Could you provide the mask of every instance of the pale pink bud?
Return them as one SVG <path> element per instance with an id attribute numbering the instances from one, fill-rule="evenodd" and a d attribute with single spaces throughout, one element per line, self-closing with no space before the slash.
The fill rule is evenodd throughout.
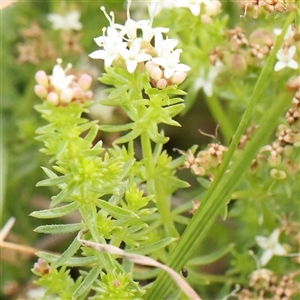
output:
<path id="1" fill-rule="evenodd" d="M 48 87 L 48 83 L 49 83 L 47 74 L 43 70 L 39 70 L 35 75 L 35 78 L 38 84 L 46 88 Z"/>
<path id="2" fill-rule="evenodd" d="M 87 100 L 88 98 L 88 100 L 93 98 L 93 92 L 92 91 L 88 91 L 89 92 L 86 92 L 85 97 Z"/>
<path id="3" fill-rule="evenodd" d="M 74 96 L 73 89 L 71 88 L 66 88 L 62 90 L 60 95 L 60 99 L 63 103 L 67 103 L 71 102 L 71 101 Z"/>
<path id="4" fill-rule="evenodd" d="M 157 66 L 153 61 L 150 61 L 146 62 L 145 66 L 148 73 L 151 74 L 151 73 L 154 67 L 155 68 Z"/>
<path id="5" fill-rule="evenodd" d="M 205 24 L 209 24 L 211 21 L 211 20 L 210 16 L 209 16 L 205 14 L 201 15 L 201 22 Z"/>
<path id="6" fill-rule="evenodd" d="M 92 83 L 92 78 L 91 76 L 87 74 L 83 74 L 80 78 L 78 82 L 79 86 L 84 90 L 88 90 L 90 87 Z"/>
<path id="7" fill-rule="evenodd" d="M 178 84 L 182 83 L 185 79 L 187 75 L 187 73 L 183 72 L 175 72 L 171 78 L 172 83 L 174 84 Z"/>
<path id="8" fill-rule="evenodd" d="M 156 88 L 163 89 L 167 86 L 167 82 L 168 83 L 166 79 L 163 78 L 159 80 L 156 85 L 158 87 Z"/>
<path id="9" fill-rule="evenodd" d="M 35 263 L 34 264 L 33 269 L 32 269 L 35 274 L 40 276 L 48 274 L 50 271 L 50 267 L 48 263 L 44 260 L 40 258 L 39 258 L 37 262 Z"/>
<path id="10" fill-rule="evenodd" d="M 72 86 L 73 93 L 73 97 L 77 99 L 79 99 L 83 97 L 84 96 L 84 92 L 82 88 L 79 86 L 74 86 L 73 88 Z"/>
<path id="11" fill-rule="evenodd" d="M 34 91 L 37 96 L 43 99 L 46 98 L 46 97 L 48 93 L 45 87 L 40 85 L 35 85 L 34 87 Z"/>
<path id="12" fill-rule="evenodd" d="M 205 6 L 205 11 L 208 16 L 213 16 L 217 15 L 220 11 L 220 9 L 222 5 L 219 1 L 214 1 L 212 2 L 208 2 Z"/>
<path id="13" fill-rule="evenodd" d="M 163 72 L 159 67 L 155 66 L 152 70 L 150 74 L 151 74 L 151 78 L 152 78 L 157 81 L 161 79 L 163 75 Z"/>
<path id="14" fill-rule="evenodd" d="M 46 99 L 48 102 L 54 105 L 58 105 L 59 101 L 59 99 L 58 95 L 54 92 L 50 92 L 47 96 Z"/>

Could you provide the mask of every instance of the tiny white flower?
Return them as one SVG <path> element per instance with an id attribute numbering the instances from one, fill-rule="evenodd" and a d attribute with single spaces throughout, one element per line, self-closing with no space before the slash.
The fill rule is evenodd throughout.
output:
<path id="1" fill-rule="evenodd" d="M 139 62 L 146 61 L 151 59 L 151 55 L 143 53 L 140 53 L 140 50 L 142 39 L 138 38 L 134 40 L 129 49 L 124 48 L 119 51 L 120 55 L 124 58 L 128 72 L 132 74 L 135 70 Z"/>
<path id="2" fill-rule="evenodd" d="M 287 251 L 283 247 L 278 241 L 280 233 L 280 228 L 276 228 L 271 234 L 268 238 L 261 236 L 256 236 L 255 239 L 257 244 L 264 250 L 262 255 L 260 259 L 261 266 L 265 266 L 274 255 L 280 256 L 284 256 L 287 255 Z"/>
<path id="3" fill-rule="evenodd" d="M 74 10 L 69 12 L 64 15 L 56 14 L 49 14 L 48 13 L 47 18 L 52 24 L 52 28 L 55 30 L 72 30 L 72 29 L 76 30 L 80 30 L 82 29 L 82 25 L 79 20 L 80 18 L 80 12 L 76 10 Z"/>
<path id="4" fill-rule="evenodd" d="M 179 58 L 180 54 L 182 51 L 181 49 L 177 49 L 169 53 L 168 57 L 156 57 L 152 59 L 153 62 L 158 65 L 162 66 L 164 69 L 164 77 L 167 79 L 171 78 L 175 72 L 179 71 L 182 72 L 188 72 L 190 69 L 190 67 L 184 64 L 179 63 Z"/>
<path id="5" fill-rule="evenodd" d="M 160 32 L 156 32 L 155 35 L 155 48 L 157 52 L 159 57 L 161 57 L 166 58 L 173 49 L 177 46 L 178 42 L 178 40 L 174 39 L 164 39 L 162 33 Z"/>
<path id="6" fill-rule="evenodd" d="M 213 83 L 215 79 L 218 75 L 224 68 L 224 65 L 218 60 L 215 65 L 216 66 L 211 66 L 207 75 L 207 76 L 204 75 L 204 71 L 203 67 L 200 71 L 199 77 L 195 80 L 194 85 L 194 90 L 198 90 L 202 88 L 203 88 L 204 93 L 210 98 L 213 94 Z"/>
<path id="7" fill-rule="evenodd" d="M 62 61 L 61 59 L 57 59 L 57 64 L 54 66 L 51 77 L 50 75 L 50 82 L 54 87 L 56 89 L 60 91 L 66 89 L 70 84 L 73 80 L 75 76 L 74 75 L 70 75 L 66 76 L 66 72 L 71 68 L 71 64 L 68 64 L 67 68 L 64 70 L 61 66 Z"/>
<path id="8" fill-rule="evenodd" d="M 288 40 L 286 39 L 293 37 L 295 33 L 294 32 L 292 26 L 290 25 L 287 30 L 284 37 L 284 40 Z M 274 34 L 279 36 L 281 34 L 282 30 L 283 29 L 277 28 L 276 28 L 273 30 Z"/>
<path id="9" fill-rule="evenodd" d="M 277 52 L 276 56 L 278 60 L 274 67 L 274 69 L 276 72 L 287 67 L 291 68 L 292 69 L 298 69 L 299 66 L 297 60 L 296 62 L 293 58 L 296 51 L 296 47 L 297 46 L 293 45 L 288 49 L 281 49 Z"/>
<path id="10" fill-rule="evenodd" d="M 126 49 L 127 45 L 127 42 L 123 42 L 122 37 L 116 29 L 112 27 L 108 27 L 107 32 L 107 36 L 104 35 L 100 37 L 94 39 L 98 46 L 105 48 L 103 49 L 95 51 L 88 55 L 94 59 L 103 59 L 106 67 L 111 66 L 111 65 L 115 59 L 119 56 L 119 52 L 123 49 Z"/>

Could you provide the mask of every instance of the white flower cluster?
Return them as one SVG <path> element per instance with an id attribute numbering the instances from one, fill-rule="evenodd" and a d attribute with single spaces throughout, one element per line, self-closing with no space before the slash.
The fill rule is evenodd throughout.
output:
<path id="1" fill-rule="evenodd" d="M 139 67 L 146 68 L 149 74 L 152 85 L 161 89 L 165 88 L 166 86 L 181 83 L 186 77 L 186 73 L 191 69 L 187 65 L 179 63 L 180 54 L 183 50 L 179 49 L 174 50 L 178 43 L 175 39 L 164 38 L 163 33 L 167 33 L 169 29 L 160 27 L 152 28 L 152 20 L 147 20 L 135 21 L 130 18 L 128 5 L 127 20 L 124 26 L 114 22 L 114 15 L 111 11 L 110 17 L 106 12 L 104 7 L 100 7 L 111 24 L 109 27 L 103 29 L 103 35 L 94 39 L 97 45 L 104 48 L 93 52 L 88 56 L 95 59 L 103 59 L 106 67 L 111 66 L 126 67 L 127 71 L 132 74 Z"/>
<path id="2" fill-rule="evenodd" d="M 93 94 L 89 89 L 92 82 L 92 78 L 87 74 L 83 74 L 77 81 L 75 75 L 66 75 L 66 73 L 71 67 L 70 63 L 65 70 L 61 66 L 62 60 L 57 58 L 57 65 L 54 66 L 53 70 L 52 75 L 48 76 L 43 70 L 38 71 L 35 76 L 37 83 L 34 88 L 36 95 L 54 105 L 65 105 L 71 102 L 80 102 L 82 103 L 92 98 Z"/>

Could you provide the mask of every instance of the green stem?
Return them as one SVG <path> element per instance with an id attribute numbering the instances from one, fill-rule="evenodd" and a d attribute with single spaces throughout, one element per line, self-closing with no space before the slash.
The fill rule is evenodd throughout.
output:
<path id="1" fill-rule="evenodd" d="M 221 105 L 217 98 L 213 95 L 212 97 L 206 97 L 206 103 L 215 121 L 220 124 L 220 130 L 224 138 L 226 144 L 228 145 L 232 136 L 234 133 L 234 129 L 232 124 L 224 111 L 224 110 Z"/>
<path id="2" fill-rule="evenodd" d="M 256 84 L 248 106 L 243 116 L 240 124 L 234 136 L 226 156 L 216 177 L 202 201 L 200 206 L 190 223 L 181 237 L 175 249 L 171 254 L 166 264 L 178 271 L 188 260 L 199 246 L 220 213 L 226 204 L 230 196 L 243 174 L 251 164 L 252 160 L 261 147 L 267 142 L 277 125 L 279 117 L 289 104 L 286 100 L 286 93 L 282 97 L 277 99 L 266 113 L 263 120 L 254 137 L 246 146 L 243 152 L 232 165 L 229 172 L 223 176 L 238 144 L 240 138 L 246 128 L 253 110 L 263 90 L 264 82 L 268 81 L 267 77 L 272 71 L 275 60 L 275 56 L 283 40 L 284 35 L 289 25 L 295 19 L 295 12 L 291 12 L 287 18 L 281 34 L 278 38 L 262 72 Z M 172 285 L 172 279 L 162 272 L 156 280 L 146 295 L 146 300 L 163 299 L 166 294 Z"/>
<path id="3" fill-rule="evenodd" d="M 147 182 L 147 186 L 149 194 L 155 195 L 157 207 L 163 224 L 166 232 L 167 236 L 177 237 L 179 236 L 174 224 L 170 208 L 170 202 L 167 195 L 166 196 L 165 191 L 159 180 L 156 179 L 154 174 L 155 172 L 155 162 L 153 158 L 151 143 L 150 139 L 147 133 L 143 132 L 141 135 L 141 139 L 143 159 L 145 166 L 146 170 Z"/>

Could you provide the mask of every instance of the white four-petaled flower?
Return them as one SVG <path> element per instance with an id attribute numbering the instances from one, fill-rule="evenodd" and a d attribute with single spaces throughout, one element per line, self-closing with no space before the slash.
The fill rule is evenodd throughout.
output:
<path id="1" fill-rule="evenodd" d="M 76 10 L 74 10 L 69 12 L 64 15 L 56 14 L 49 14 L 48 13 L 47 18 L 52 24 L 52 28 L 55 30 L 66 30 L 64 31 L 73 30 L 77 30 L 77 31 L 82 29 L 82 25 L 79 20 L 80 18 L 80 12 Z"/>
<path id="2" fill-rule="evenodd" d="M 138 63 L 141 62 L 146 61 L 151 59 L 151 55 L 144 53 L 140 53 L 140 50 L 142 39 L 138 38 L 134 40 L 129 49 L 124 48 L 119 51 L 120 55 L 124 58 L 126 64 L 127 70 L 130 74 L 134 72 L 136 68 Z"/>
<path id="3" fill-rule="evenodd" d="M 50 81 L 51 83 L 57 91 L 60 91 L 64 90 L 69 87 L 75 76 L 74 75 L 70 75 L 66 76 L 66 72 L 71 68 L 71 64 L 69 64 L 65 70 L 61 67 L 62 60 L 61 59 L 57 59 L 57 63 L 54 67 L 52 73 L 52 74 L 50 77 Z"/>
<path id="4" fill-rule="evenodd" d="M 294 44 L 287 49 L 281 49 L 278 51 L 276 56 L 278 60 L 274 67 L 274 69 L 276 72 L 287 67 L 291 68 L 292 69 L 298 69 L 299 66 L 297 60 L 296 62 L 293 58 L 296 52 L 296 47 Z"/>
<path id="5" fill-rule="evenodd" d="M 276 228 L 271 234 L 268 238 L 261 236 L 256 236 L 255 239 L 257 244 L 263 249 L 263 253 L 260 259 L 261 266 L 265 266 L 270 260 L 274 255 L 280 256 L 284 256 L 287 255 L 287 251 L 285 249 L 279 242 L 280 228 Z"/>

